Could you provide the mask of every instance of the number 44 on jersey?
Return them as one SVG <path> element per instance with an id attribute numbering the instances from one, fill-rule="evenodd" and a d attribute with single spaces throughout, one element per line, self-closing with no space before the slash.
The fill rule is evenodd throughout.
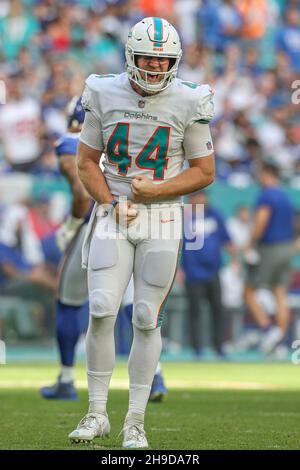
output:
<path id="1" fill-rule="evenodd" d="M 153 170 L 153 180 L 163 180 L 168 161 L 168 151 L 170 136 L 170 127 L 158 126 L 148 141 L 144 146 L 135 159 L 135 163 L 137 167 L 144 169 Z M 129 154 L 130 128 L 130 123 L 118 123 L 110 137 L 107 144 L 107 157 L 110 162 L 118 166 L 118 174 L 122 176 L 126 176 L 128 171 L 132 164 L 132 158 Z"/>

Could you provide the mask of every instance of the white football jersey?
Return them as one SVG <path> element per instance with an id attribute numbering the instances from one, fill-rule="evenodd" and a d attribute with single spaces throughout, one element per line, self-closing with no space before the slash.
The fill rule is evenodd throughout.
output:
<path id="1" fill-rule="evenodd" d="M 99 149 L 102 148 L 105 154 L 104 165 L 104 173 L 113 194 L 125 194 L 126 190 L 117 191 L 116 186 L 120 188 L 123 182 L 129 184 L 135 175 L 142 175 L 158 183 L 168 180 L 181 173 L 185 157 L 183 144 L 186 129 L 195 122 L 208 123 L 213 117 L 212 89 L 207 85 L 199 85 L 179 79 L 175 79 L 172 85 L 165 90 L 155 95 L 143 97 L 133 90 L 126 72 L 119 75 L 90 75 L 86 81 L 86 85 L 82 98 L 82 103 L 85 110 L 91 112 L 99 120 L 102 134 L 99 138 Z M 206 155 L 210 154 L 212 148 L 209 143 Z"/>

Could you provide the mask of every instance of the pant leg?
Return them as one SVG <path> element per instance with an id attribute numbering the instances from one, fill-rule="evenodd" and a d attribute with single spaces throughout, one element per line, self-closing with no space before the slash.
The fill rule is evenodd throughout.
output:
<path id="1" fill-rule="evenodd" d="M 206 297 L 206 291 L 204 283 L 199 282 L 195 281 L 189 281 L 187 279 L 185 283 L 188 301 L 188 324 L 190 340 L 191 345 L 195 351 L 199 351 L 203 347 L 202 340 L 201 328 L 202 308 L 204 301 Z"/>
<path id="2" fill-rule="evenodd" d="M 86 229 L 86 223 L 80 227 L 65 253 L 60 266 L 60 273 L 58 299 L 56 303 L 56 335 L 60 356 L 61 364 L 69 367 L 74 365 L 76 345 L 80 335 L 80 326 L 79 317 L 81 309 L 88 297 L 87 280 L 87 272 L 81 268 L 81 255 L 82 245 Z"/>
<path id="3" fill-rule="evenodd" d="M 81 307 L 86 302 L 88 297 L 87 276 L 87 271 L 81 268 L 81 256 L 82 246 L 87 226 L 85 223 L 79 229 L 74 238 L 68 247 L 61 262 L 59 271 L 60 275 L 59 284 L 59 294 L 58 292 L 59 301 L 66 305 Z"/>
<path id="4" fill-rule="evenodd" d="M 80 334 L 79 317 L 81 306 L 74 306 L 66 305 L 59 301 L 57 301 L 56 308 L 56 335 L 60 356 L 60 361 L 61 365 L 70 367 L 74 365 L 76 345 L 78 341 Z"/>
<path id="5" fill-rule="evenodd" d="M 88 387 L 89 393 L 89 412 L 105 413 L 108 393 L 108 389 L 115 362 L 115 349 L 114 328 L 115 320 L 121 304 L 122 297 L 132 275 L 135 248 L 128 240 L 119 236 L 114 222 L 107 221 L 106 216 L 101 216 L 98 221 L 91 239 L 88 261 L 88 277 L 90 320 L 86 340 Z"/>
<path id="6" fill-rule="evenodd" d="M 153 379 L 161 353 L 161 325 L 168 296 L 172 287 L 176 272 L 181 251 L 181 241 L 180 237 L 182 224 L 182 218 L 181 207 L 165 209 L 161 218 L 159 208 L 157 213 L 149 212 L 149 217 L 152 222 L 151 232 L 163 233 L 165 225 L 161 220 L 170 222 L 170 231 L 175 235 L 157 238 L 149 236 L 137 242 L 136 246 L 134 268 L 134 289 L 133 326 L 134 336 L 128 364 L 130 384 L 129 411 L 128 416 L 133 413 L 144 414 L 150 392 Z M 172 228 L 178 229 L 172 232 Z"/>
<path id="7" fill-rule="evenodd" d="M 207 297 L 210 307 L 211 313 L 212 335 L 213 346 L 217 351 L 221 351 L 223 343 L 224 337 L 224 311 L 222 302 L 221 291 L 221 287 L 219 275 L 218 273 L 208 284 Z"/>

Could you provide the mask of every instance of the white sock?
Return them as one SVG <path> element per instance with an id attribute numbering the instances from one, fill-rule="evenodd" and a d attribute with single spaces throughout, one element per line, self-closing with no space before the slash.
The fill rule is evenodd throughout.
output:
<path id="1" fill-rule="evenodd" d="M 134 335 L 128 365 L 130 383 L 129 400 L 129 408 L 127 416 L 133 413 L 140 415 L 144 415 L 148 400 L 154 375 L 161 352 L 161 335 L 160 328 L 152 330 L 141 330 L 133 326 Z"/>
<path id="2" fill-rule="evenodd" d="M 63 383 L 69 383 L 73 381 L 74 381 L 74 368 L 72 365 L 71 367 L 62 365 L 61 367 L 60 378 L 60 382 Z"/>
<path id="3" fill-rule="evenodd" d="M 96 372 L 87 370 L 87 374 L 89 395 L 89 412 L 96 413 L 106 414 L 106 407 L 108 391 L 110 381 L 112 373 L 112 371 L 108 372 Z"/>
<path id="4" fill-rule="evenodd" d="M 137 424 L 144 424 L 144 413 L 138 413 L 128 412 L 125 419 L 125 426 Z"/>
<path id="5" fill-rule="evenodd" d="M 115 350 L 114 331 L 115 317 L 96 318 L 91 315 L 86 340 L 87 372 L 89 399 L 89 412 L 106 414 L 106 407 L 109 385 L 115 361 Z"/>

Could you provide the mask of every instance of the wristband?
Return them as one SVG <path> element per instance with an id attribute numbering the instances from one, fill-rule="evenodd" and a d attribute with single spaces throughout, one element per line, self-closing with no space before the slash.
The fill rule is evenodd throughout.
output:
<path id="1" fill-rule="evenodd" d="M 111 203 L 113 209 L 115 209 L 115 208 L 119 203 L 120 202 L 116 199 L 113 199 L 113 201 Z"/>

